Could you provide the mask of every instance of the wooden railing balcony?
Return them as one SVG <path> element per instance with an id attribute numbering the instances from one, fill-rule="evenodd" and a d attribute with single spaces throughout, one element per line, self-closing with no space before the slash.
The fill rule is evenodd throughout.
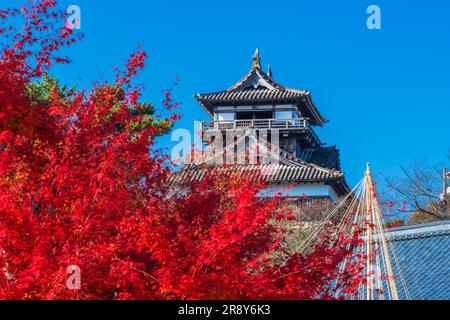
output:
<path id="1" fill-rule="evenodd" d="M 211 121 L 202 121 L 202 131 L 217 131 L 234 130 L 257 129 L 265 129 L 272 130 L 270 129 L 284 130 L 288 129 L 309 132 L 318 143 L 320 143 L 320 140 L 314 131 L 311 127 L 307 119 L 303 118 L 296 119 L 259 119 L 237 120 Z"/>
<path id="2" fill-rule="evenodd" d="M 251 119 L 247 120 L 238 120 L 216 121 L 206 122 L 208 121 L 203 121 L 202 124 L 203 129 L 208 130 L 226 130 L 253 129 L 251 128 L 260 129 L 307 129 L 309 123 L 304 119 Z"/>

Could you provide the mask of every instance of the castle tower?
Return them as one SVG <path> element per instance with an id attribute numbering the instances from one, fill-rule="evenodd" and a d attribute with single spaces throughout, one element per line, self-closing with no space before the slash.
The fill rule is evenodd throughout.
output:
<path id="1" fill-rule="evenodd" d="M 275 81 L 270 65 L 266 74 L 262 69 L 260 55 L 258 48 L 253 56 L 251 69 L 244 77 L 227 90 L 210 93 L 194 95 L 196 99 L 211 117 L 211 121 L 202 121 L 202 132 L 213 136 L 220 132 L 225 138 L 226 132 L 242 132 L 247 129 L 267 130 L 270 134 L 276 130 L 279 143 L 279 163 L 270 169 L 272 174 L 265 176 L 270 185 L 263 196 L 270 196 L 280 192 L 287 198 L 308 200 L 325 199 L 336 202 L 349 192 L 349 188 L 341 171 L 339 150 L 334 147 L 325 147 L 313 129 L 318 126 L 323 126 L 327 121 L 316 107 L 308 90 L 300 90 L 287 88 Z M 190 165 L 185 167 L 181 174 L 185 177 L 201 176 L 200 172 L 204 167 Z M 241 164 L 234 167 L 238 171 L 255 171 L 255 167 L 263 167 L 265 164 Z"/>

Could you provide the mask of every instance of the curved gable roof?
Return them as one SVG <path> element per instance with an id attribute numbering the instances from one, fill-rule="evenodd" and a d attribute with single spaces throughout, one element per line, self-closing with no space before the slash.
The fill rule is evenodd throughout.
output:
<path id="1" fill-rule="evenodd" d="M 322 125 L 327 121 L 321 114 L 313 102 L 311 96 L 310 91 L 287 88 L 273 80 L 272 77 L 265 73 L 261 68 L 259 52 L 258 48 L 253 57 L 253 65 L 249 72 L 235 84 L 226 90 L 211 93 L 199 94 L 194 96 L 207 112 L 212 116 L 214 107 L 221 105 L 237 105 L 240 103 L 246 104 L 250 103 L 261 104 L 292 104 L 300 106 L 305 116 L 310 118 L 311 124 Z"/>

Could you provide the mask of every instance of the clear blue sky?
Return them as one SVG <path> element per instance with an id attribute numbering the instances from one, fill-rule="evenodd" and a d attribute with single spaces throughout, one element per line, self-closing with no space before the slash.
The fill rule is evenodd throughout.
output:
<path id="1" fill-rule="evenodd" d="M 160 90 L 172 85 L 175 76 L 180 76 L 180 83 L 175 89 L 175 98 L 183 104 L 179 110 L 184 116 L 177 126 L 191 129 L 193 120 L 208 119 L 207 115 L 192 97 L 194 93 L 216 91 L 228 88 L 248 71 L 254 49 L 259 45 L 264 66 L 270 63 L 276 80 L 287 87 L 311 90 L 317 106 L 330 122 L 317 132 L 328 145 L 337 145 L 341 151 L 343 168 L 351 185 L 356 183 L 363 174 L 366 161 L 370 161 L 375 171 L 384 176 L 399 175 L 399 164 L 410 164 L 416 160 L 427 159 L 432 163 L 442 162 L 450 144 L 450 1 L 436 0 L 371 0 L 326 1 L 322 0 L 268 1 L 177 1 L 133 0 L 124 1 L 104 0 L 63 0 L 60 5 L 78 4 L 82 12 L 82 31 L 86 38 L 67 52 L 72 58 L 73 64 L 55 68 L 54 73 L 65 83 L 78 85 L 80 89 L 87 88 L 94 80 L 111 79 L 114 74 L 111 67 L 120 65 L 140 43 L 150 56 L 147 67 L 138 80 L 146 85 L 145 98 L 155 102 L 161 101 Z M 382 12 L 382 30 L 371 31 L 366 28 L 366 8 L 371 4 L 380 5 Z M 169 148 L 170 139 L 166 138 L 161 142 Z"/>

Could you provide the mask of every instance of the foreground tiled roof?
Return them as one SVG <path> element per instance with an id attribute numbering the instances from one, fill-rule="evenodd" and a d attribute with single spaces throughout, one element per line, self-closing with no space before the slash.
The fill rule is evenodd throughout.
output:
<path id="1" fill-rule="evenodd" d="M 394 272 L 400 299 L 427 300 L 450 300 L 450 221 L 404 227 L 388 232 L 387 236 L 390 240 L 395 250 L 391 250 L 391 259 L 393 262 Z M 398 258 L 398 264 L 395 262 L 394 251 Z M 402 283 L 402 276 L 403 276 L 405 284 Z"/>

